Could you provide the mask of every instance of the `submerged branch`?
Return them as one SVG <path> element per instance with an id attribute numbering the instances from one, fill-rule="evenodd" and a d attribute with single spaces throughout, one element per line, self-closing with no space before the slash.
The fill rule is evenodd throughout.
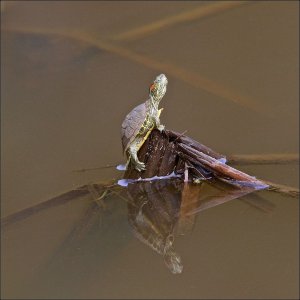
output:
<path id="1" fill-rule="evenodd" d="M 52 208 L 56 206 L 64 204 L 68 202 L 90 194 L 94 196 L 91 190 L 92 186 L 98 189 L 98 193 L 102 190 L 104 192 L 113 188 L 116 189 L 121 188 L 110 181 L 109 183 L 105 183 L 91 184 L 83 185 L 77 188 L 64 193 L 60 195 L 39 203 L 18 211 L 7 216 L 1 218 L 1 227 L 5 227 L 5 226 L 13 223 L 27 218 L 33 215 L 46 209 Z M 94 200 L 101 200 L 101 196 L 100 198 Z M 96 205 L 101 205 L 101 202 Z"/>
<path id="2" fill-rule="evenodd" d="M 135 40 L 146 37 L 158 31 L 160 32 L 165 29 L 173 26 L 179 24 L 191 22 L 195 20 L 198 20 L 212 16 L 218 13 L 238 7 L 244 4 L 249 3 L 248 1 L 223 1 L 219 2 L 213 2 L 206 5 L 201 5 L 192 9 L 185 11 L 169 16 L 165 16 L 148 24 L 142 25 L 124 32 L 122 32 L 113 37 L 113 40 L 120 41 L 130 41 Z"/>
<path id="3" fill-rule="evenodd" d="M 299 189 L 292 187 L 280 184 L 275 183 L 268 181 L 264 181 L 265 183 L 269 185 L 269 186 L 268 190 L 273 192 L 277 192 L 291 197 L 295 198 L 299 197 Z"/>
<path id="4" fill-rule="evenodd" d="M 37 204 L 26 208 L 11 214 L 5 217 L 1 218 L 1 227 L 5 226 L 12 223 L 25 219 L 36 213 L 40 212 L 40 211 L 60 205 L 64 204 L 79 197 L 87 195 L 89 192 L 85 185 L 76 189 L 72 190 L 60 195 Z"/>
<path id="5" fill-rule="evenodd" d="M 199 74 L 170 63 L 158 61 L 155 59 L 146 55 L 132 51 L 128 48 L 118 45 L 107 40 L 101 40 L 86 32 L 80 31 L 63 31 L 51 28 L 42 28 L 19 27 L 15 28 L 8 28 L 2 29 L 8 32 L 21 33 L 26 34 L 47 35 L 73 39 L 74 40 L 95 47 L 126 59 L 146 67 L 152 70 L 159 71 L 163 70 L 170 75 L 194 87 L 217 96 L 224 100 L 229 101 L 260 114 L 263 113 L 267 115 L 268 111 L 267 107 L 263 107 L 261 102 L 259 106 L 258 106 L 256 101 L 248 96 L 239 94 L 237 91 L 230 89 L 218 82 L 216 82 Z"/>

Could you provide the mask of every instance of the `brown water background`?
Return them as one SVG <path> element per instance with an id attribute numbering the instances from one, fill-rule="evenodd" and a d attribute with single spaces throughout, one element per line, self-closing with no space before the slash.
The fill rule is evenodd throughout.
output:
<path id="1" fill-rule="evenodd" d="M 73 170 L 123 162 L 120 137 L 120 126 L 124 117 L 133 107 L 146 99 L 149 83 L 160 73 L 165 73 L 169 80 L 168 91 L 161 104 L 164 108 L 161 120 L 166 127 L 181 132 L 188 130 L 188 135 L 223 154 L 249 154 L 294 153 L 299 151 L 299 3 L 295 1 L 255 1 L 251 2 L 171 1 L 112 1 L 47 1 L 1 2 L 1 213 L 3 217 L 84 184 L 120 177 L 120 173 L 113 169 L 76 173 Z M 184 272 L 177 276 L 170 274 L 157 254 L 134 238 L 128 225 L 126 203 L 117 198 L 111 203 L 107 212 L 101 216 L 100 225 L 86 236 L 76 251 L 62 255 L 55 255 L 68 233 L 87 207 L 87 201 L 75 201 L 43 212 L 8 227 L 2 233 L 1 298 L 273 298 L 298 298 L 299 292 L 299 235 L 298 200 L 266 192 L 259 193 L 274 205 L 275 209 L 267 214 L 246 205 L 238 199 L 199 213 L 193 232 L 176 240 L 176 246 L 184 260 Z M 241 166 L 237 168 L 261 178 L 297 187 L 299 178 L 298 165 Z"/>

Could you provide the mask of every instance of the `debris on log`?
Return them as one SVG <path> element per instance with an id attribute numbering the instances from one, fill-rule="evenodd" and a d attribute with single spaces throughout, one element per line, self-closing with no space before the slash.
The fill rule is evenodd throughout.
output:
<path id="1" fill-rule="evenodd" d="M 124 179 L 140 179 L 151 178 L 157 176 L 166 176 L 173 174 L 183 176 L 188 173 L 188 180 L 203 180 L 216 178 L 233 185 L 240 187 L 255 187 L 255 189 L 266 189 L 268 185 L 252 176 L 233 168 L 226 164 L 226 157 L 205 146 L 191 138 L 171 130 L 166 130 L 161 132 L 155 128 L 149 136 L 139 151 L 138 156 L 139 160 L 145 162 L 146 170 L 139 172 L 130 164 L 124 175 Z"/>

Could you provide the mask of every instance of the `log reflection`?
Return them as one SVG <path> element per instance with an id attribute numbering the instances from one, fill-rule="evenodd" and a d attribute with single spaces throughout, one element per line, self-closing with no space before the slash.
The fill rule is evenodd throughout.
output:
<path id="1" fill-rule="evenodd" d="M 187 233 L 192 230 L 195 222 L 196 215 L 203 210 L 216 206 L 236 198 L 244 196 L 254 191 L 254 188 L 248 188 L 240 189 L 224 183 L 218 180 L 200 182 L 200 184 L 184 182 L 178 179 L 171 180 L 157 180 L 152 182 L 144 181 L 129 184 L 126 192 L 128 200 L 128 219 L 135 235 L 140 241 L 148 246 L 162 256 L 166 265 L 173 274 L 181 273 L 183 269 L 182 261 L 174 246 L 175 239 L 178 235 Z M 247 203 L 251 205 L 251 198 Z"/>

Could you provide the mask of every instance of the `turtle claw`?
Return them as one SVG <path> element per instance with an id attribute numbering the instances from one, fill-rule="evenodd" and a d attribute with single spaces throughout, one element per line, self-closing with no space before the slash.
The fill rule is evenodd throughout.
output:
<path id="1" fill-rule="evenodd" d="M 161 132 L 165 129 L 165 126 L 164 125 L 160 125 L 156 128 Z"/>
<path id="2" fill-rule="evenodd" d="M 140 172 L 144 170 L 146 170 L 145 164 L 142 162 L 136 162 L 135 167 L 136 170 Z"/>

